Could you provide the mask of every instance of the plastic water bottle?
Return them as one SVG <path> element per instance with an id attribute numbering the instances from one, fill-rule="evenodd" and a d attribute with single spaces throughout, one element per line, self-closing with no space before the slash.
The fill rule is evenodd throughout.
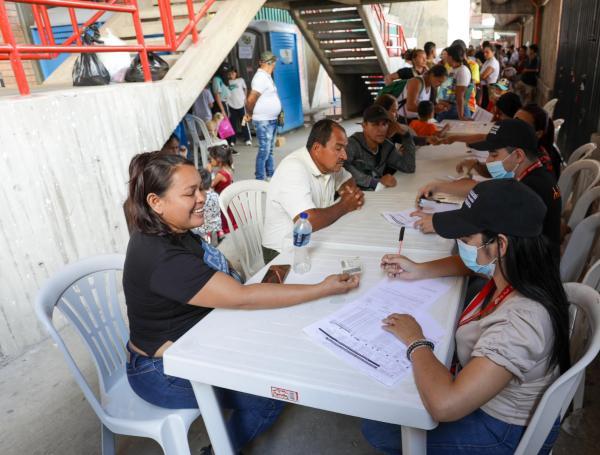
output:
<path id="1" fill-rule="evenodd" d="M 294 261 L 293 268 L 295 273 L 303 274 L 309 271 L 311 267 L 311 263 L 308 248 L 312 231 L 312 226 L 308 219 L 308 215 L 306 212 L 302 212 L 299 218 L 295 223 L 293 232 L 294 254 Z"/>

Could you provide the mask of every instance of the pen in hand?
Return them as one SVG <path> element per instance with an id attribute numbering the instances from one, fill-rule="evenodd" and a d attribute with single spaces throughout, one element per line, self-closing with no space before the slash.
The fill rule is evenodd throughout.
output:
<path id="1" fill-rule="evenodd" d="M 399 237 L 399 243 L 398 254 L 401 254 L 401 252 L 403 241 L 405 231 L 405 227 L 403 225 L 400 230 Z"/>

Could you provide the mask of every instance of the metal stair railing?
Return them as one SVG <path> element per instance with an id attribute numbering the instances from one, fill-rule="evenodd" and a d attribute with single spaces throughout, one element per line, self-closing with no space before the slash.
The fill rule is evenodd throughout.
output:
<path id="1" fill-rule="evenodd" d="M 144 37 L 137 0 L 107 0 L 101 1 L 79 0 L 0 0 L 0 30 L 5 44 L 0 43 L 0 60 L 9 60 L 21 95 L 30 94 L 30 89 L 22 62 L 24 60 L 51 59 L 62 53 L 130 52 L 138 52 L 146 83 L 152 81 L 147 53 L 151 51 L 171 52 L 176 51 L 190 34 L 193 44 L 198 42 L 198 24 L 217 0 L 205 0 L 199 11 L 195 12 L 193 0 L 186 0 L 189 21 L 179 35 L 176 35 L 170 0 L 157 0 L 164 37 L 164 44 L 147 44 Z M 132 20 L 138 44 L 130 44 L 121 46 L 83 45 L 81 37 L 87 27 L 94 23 L 107 11 L 115 13 L 128 13 L 132 15 Z M 40 35 L 41 45 L 23 44 L 17 43 L 9 21 L 6 5 L 9 1 L 15 3 L 31 4 L 32 14 Z M 47 7 L 67 7 L 74 32 L 63 44 L 56 44 L 54 38 Z M 77 22 L 76 9 L 98 10 L 95 14 L 80 27 Z"/>
<path id="2" fill-rule="evenodd" d="M 408 48 L 403 29 L 401 24 L 389 18 L 384 12 L 380 4 L 372 4 L 371 7 L 379 23 L 380 28 L 380 32 L 388 52 L 388 57 L 400 57 Z"/>

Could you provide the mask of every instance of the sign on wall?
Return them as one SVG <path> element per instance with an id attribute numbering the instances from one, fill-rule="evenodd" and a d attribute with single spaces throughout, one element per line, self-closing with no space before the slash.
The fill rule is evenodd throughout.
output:
<path id="1" fill-rule="evenodd" d="M 238 55 L 240 59 L 253 59 L 254 50 L 256 43 L 256 35 L 251 33 L 243 33 L 241 37 L 238 42 Z"/>

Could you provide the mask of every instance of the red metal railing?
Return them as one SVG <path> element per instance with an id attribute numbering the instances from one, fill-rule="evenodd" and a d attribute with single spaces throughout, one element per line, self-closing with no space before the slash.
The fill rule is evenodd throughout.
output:
<path id="1" fill-rule="evenodd" d="M 380 28 L 380 32 L 390 57 L 399 57 L 408 49 L 402 25 L 395 21 L 390 19 L 384 12 L 380 4 L 372 4 L 371 7 L 379 23 Z"/>
<path id="2" fill-rule="evenodd" d="M 193 0 L 186 0 L 189 21 L 179 35 L 176 34 L 170 0 L 157 0 L 164 37 L 164 44 L 146 44 L 144 37 L 137 0 L 106 0 L 101 2 L 85 0 L 0 0 L 0 30 L 5 44 L 0 44 L 0 60 L 9 60 L 20 92 L 24 95 L 29 94 L 30 90 L 23 66 L 22 60 L 51 59 L 62 53 L 125 52 L 135 52 L 139 53 L 145 81 L 152 81 L 147 52 L 152 51 L 176 51 L 190 34 L 194 44 L 198 41 L 197 27 L 199 22 L 207 13 L 216 0 L 205 0 L 198 13 L 194 9 Z M 83 45 L 81 37 L 86 27 L 94 23 L 107 11 L 118 13 L 131 13 L 137 44 L 119 46 Z M 21 44 L 17 43 L 10 25 L 6 8 L 7 1 L 32 5 L 32 12 L 40 37 L 41 45 Z M 67 7 L 74 33 L 60 45 L 55 43 L 47 7 Z M 98 11 L 80 27 L 77 23 L 75 9 L 85 9 Z"/>

